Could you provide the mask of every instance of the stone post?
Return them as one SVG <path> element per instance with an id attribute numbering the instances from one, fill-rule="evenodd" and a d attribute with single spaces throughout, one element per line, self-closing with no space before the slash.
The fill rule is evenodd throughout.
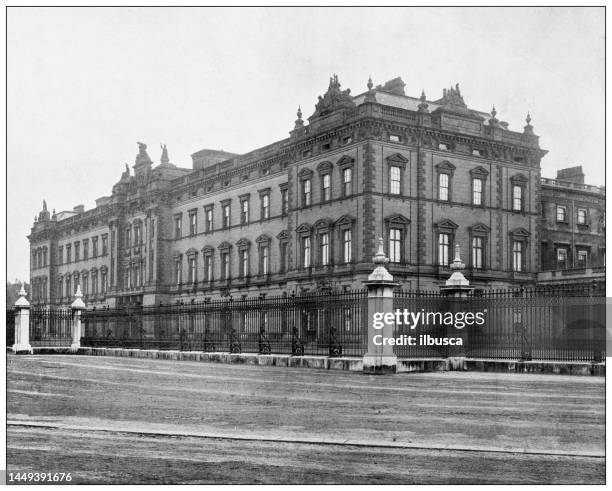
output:
<path id="1" fill-rule="evenodd" d="M 455 257 L 450 267 L 453 272 L 443 287 L 440 288 L 441 292 L 449 297 L 449 311 L 454 313 L 465 310 L 467 306 L 467 300 L 468 294 L 475 289 L 470 286 L 469 282 L 461 272 L 465 267 L 460 258 L 460 248 L 458 244 L 455 247 Z M 447 332 L 447 337 L 462 338 L 462 346 L 449 346 L 448 358 L 465 358 L 465 346 L 468 341 L 467 325 L 461 329 L 452 326 Z"/>
<path id="2" fill-rule="evenodd" d="M 15 341 L 12 349 L 14 353 L 33 353 L 29 340 L 29 332 L 30 304 L 26 298 L 27 293 L 26 293 L 23 282 L 22 287 L 18 293 L 20 296 L 14 305 L 15 311 Z"/>
<path id="3" fill-rule="evenodd" d="M 78 284 L 77 289 L 75 295 L 74 294 L 75 299 L 71 305 L 72 315 L 72 338 L 71 351 L 77 351 L 80 347 L 80 342 L 82 334 L 81 321 L 81 313 L 86 307 L 82 299 L 83 296 L 81 291 L 80 284 Z"/>
<path id="4" fill-rule="evenodd" d="M 374 328 L 374 313 L 382 314 L 393 313 L 393 288 L 398 285 L 393 281 L 393 277 L 384 266 L 389 260 L 384 254 L 382 237 L 379 237 L 379 250 L 372 260 L 376 267 L 364 283 L 368 289 L 368 350 L 363 359 L 363 372 L 369 374 L 383 374 L 396 372 L 397 358 L 393 351 L 392 344 L 382 344 L 383 337 L 389 339 L 394 337 L 395 323 L 383 323 L 383 328 Z"/>

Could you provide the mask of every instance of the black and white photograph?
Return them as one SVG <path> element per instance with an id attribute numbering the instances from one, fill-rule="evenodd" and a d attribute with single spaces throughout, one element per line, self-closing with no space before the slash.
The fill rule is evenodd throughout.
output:
<path id="1" fill-rule="evenodd" d="M 606 6 L 524 6 L 52 6 L 5 5 L 6 35 L 6 219 L 5 428 L 4 485 L 249 485 L 421 485 L 606 484 Z"/>

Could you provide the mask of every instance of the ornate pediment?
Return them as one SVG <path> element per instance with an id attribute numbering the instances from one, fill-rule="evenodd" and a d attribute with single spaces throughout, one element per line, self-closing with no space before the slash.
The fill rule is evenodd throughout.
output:
<path id="1" fill-rule="evenodd" d="M 214 248 L 211 246 L 209 245 L 205 245 L 201 250 L 204 256 L 205 255 L 210 255 L 214 253 Z"/>
<path id="2" fill-rule="evenodd" d="M 331 219 L 327 218 L 321 218 L 315 222 L 313 228 L 318 229 L 329 228 L 333 226 L 333 223 Z"/>
<path id="3" fill-rule="evenodd" d="M 332 163 L 328 161 L 324 161 L 319 164 L 318 163 L 317 170 L 319 173 L 323 173 L 329 171 L 333 168 L 333 164 Z"/>
<path id="4" fill-rule="evenodd" d="M 453 174 L 456 168 L 457 167 L 448 161 L 443 161 L 439 163 L 435 165 L 435 166 L 438 171 L 439 172 Z"/>
<path id="5" fill-rule="evenodd" d="M 335 226 L 350 225 L 351 225 L 355 222 L 355 218 L 349 215 L 343 215 L 335 222 Z"/>
<path id="6" fill-rule="evenodd" d="M 193 256 L 197 255 L 198 251 L 195 248 L 191 247 L 186 251 L 186 255 L 189 256 Z"/>
<path id="7" fill-rule="evenodd" d="M 528 178 L 522 174 L 519 173 L 512 176 L 510 179 L 513 184 L 518 184 L 520 185 L 525 184 L 528 180 Z"/>
<path id="8" fill-rule="evenodd" d="M 452 85 L 449 89 L 443 88 L 443 97 L 435 102 L 435 104 L 443 105 L 456 106 L 467 108 L 467 106 L 462 96 L 460 90 L 458 82 L 453 88 Z"/>
<path id="9" fill-rule="evenodd" d="M 338 76 L 334 74 L 330 79 L 329 85 L 326 93 L 322 96 L 318 96 L 318 101 L 315 106 L 315 112 L 310 116 L 309 120 L 317 117 L 324 116 L 334 111 L 341 109 L 347 109 L 354 108 L 355 104 L 351 95 L 350 94 L 350 89 L 342 90 L 340 89 L 341 85 L 338 80 Z"/>
<path id="10" fill-rule="evenodd" d="M 401 167 L 403 169 L 405 169 L 406 165 L 409 161 L 406 157 L 399 153 L 394 153 L 396 154 L 391 155 L 386 158 L 388 164 Z"/>
<path id="11" fill-rule="evenodd" d="M 478 223 L 470 227 L 470 231 L 474 234 L 481 235 L 489 234 L 490 230 L 490 227 L 482 223 Z"/>
<path id="12" fill-rule="evenodd" d="M 306 223 L 305 223 L 303 224 L 302 224 L 296 228 L 296 232 L 300 234 L 306 234 L 311 233 L 312 229 L 312 227 L 310 224 Z"/>
<path id="13" fill-rule="evenodd" d="M 246 248 L 250 247 L 251 243 L 251 241 L 245 238 L 242 238 L 236 242 L 236 246 L 239 248 Z"/>
<path id="14" fill-rule="evenodd" d="M 337 162 L 336 165 L 342 167 L 350 165 L 354 165 L 355 159 L 347 155 L 343 155 Z"/>
<path id="15" fill-rule="evenodd" d="M 474 177 L 478 178 L 482 178 L 486 177 L 490 174 L 489 173 L 486 169 L 481 166 L 476 167 L 470 170 L 470 174 Z"/>
<path id="16" fill-rule="evenodd" d="M 510 231 L 510 235 L 514 238 L 525 238 L 530 236 L 531 235 L 529 231 L 528 232 L 525 228 L 519 227 Z"/>
<path id="17" fill-rule="evenodd" d="M 410 220 L 404 216 L 400 214 L 394 214 L 389 216 L 385 219 L 385 220 L 389 226 L 396 225 L 400 225 L 405 226 L 410 224 Z"/>
<path id="18" fill-rule="evenodd" d="M 227 251 L 231 249 L 232 247 L 232 246 L 229 242 L 225 241 L 218 246 L 218 249 L 221 251 Z"/>
<path id="19" fill-rule="evenodd" d="M 458 228 L 458 225 L 456 223 L 449 219 L 443 219 L 437 222 L 436 222 L 435 226 L 439 229 L 441 229 L 454 230 Z"/>
<path id="20" fill-rule="evenodd" d="M 290 240 L 291 234 L 288 230 L 284 230 L 277 234 L 276 238 L 280 241 L 286 241 Z"/>
<path id="21" fill-rule="evenodd" d="M 313 176 L 313 172 L 312 170 L 307 168 L 303 168 L 303 169 L 299 171 L 298 176 L 301 179 L 308 179 L 312 177 Z"/>
<path id="22" fill-rule="evenodd" d="M 256 243 L 261 244 L 267 244 L 271 242 L 271 237 L 266 234 L 262 234 L 256 238 L 255 241 Z"/>

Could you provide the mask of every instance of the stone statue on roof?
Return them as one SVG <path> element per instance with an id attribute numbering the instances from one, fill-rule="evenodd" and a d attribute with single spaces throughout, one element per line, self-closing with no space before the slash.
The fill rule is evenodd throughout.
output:
<path id="1" fill-rule="evenodd" d="M 137 142 L 137 144 L 139 148 L 139 152 L 136 157 L 136 165 L 143 164 L 152 163 L 152 161 L 149 156 L 146 150 L 147 149 L 147 145 L 146 144 L 141 142 Z"/>
<path id="2" fill-rule="evenodd" d="M 164 164 L 168 164 L 169 162 L 169 158 L 167 149 L 166 144 L 160 144 L 160 146 L 162 149 L 162 154 L 160 160 L 161 163 Z"/>
<path id="3" fill-rule="evenodd" d="M 345 108 L 352 108 L 356 106 L 350 94 L 350 89 L 342 90 L 340 89 L 341 85 L 336 74 L 334 74 L 330 79 L 327 91 L 323 96 L 318 96 L 318 101 L 315 107 L 315 113 L 310 117 L 321 116 L 327 114 L 335 110 Z"/>

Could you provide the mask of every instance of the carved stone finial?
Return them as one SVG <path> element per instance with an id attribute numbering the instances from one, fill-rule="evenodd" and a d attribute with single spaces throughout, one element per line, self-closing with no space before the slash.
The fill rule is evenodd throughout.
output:
<path id="1" fill-rule="evenodd" d="M 453 261 L 450 266 L 451 269 L 459 270 L 465 268 L 465 264 L 462 263 L 460 256 L 460 245 L 456 243 L 455 248 L 455 256 Z"/>
<path id="2" fill-rule="evenodd" d="M 373 258 L 373 263 L 378 265 L 379 264 L 383 265 L 389 262 L 389 260 L 386 256 L 384 252 L 384 242 L 382 236 L 379 236 L 379 239 L 378 250 L 376 254 Z"/>
<path id="3" fill-rule="evenodd" d="M 30 304 L 26 298 L 27 294 L 25 290 L 25 284 L 26 283 L 22 282 L 21 288 L 18 292 L 19 297 L 15 303 L 15 306 L 24 307 L 28 307 Z"/>
<path id="4" fill-rule="evenodd" d="M 382 236 L 379 236 L 379 244 L 377 252 L 373 258 L 373 262 L 376 266 L 372 273 L 368 277 L 368 282 L 372 282 L 381 283 L 389 284 L 393 281 L 393 277 L 388 271 L 385 267 L 385 264 L 389 262 L 389 260 L 386 256 L 384 252 L 384 242 Z"/>
<path id="5" fill-rule="evenodd" d="M 371 76 L 370 74 L 367 85 L 369 91 L 371 91 L 373 86 L 373 82 L 372 81 Z"/>
<path id="6" fill-rule="evenodd" d="M 46 200 L 43 200 L 43 211 L 47 211 L 47 205 Z"/>
<path id="7" fill-rule="evenodd" d="M 424 102 L 426 101 L 426 96 L 423 88 L 422 90 L 422 94 L 421 92 L 420 100 Z"/>
<path id="8" fill-rule="evenodd" d="M 427 105 L 424 89 L 423 89 L 420 97 L 420 101 L 421 101 L 418 106 L 418 112 L 423 113 L 424 113 L 428 112 L 427 107 L 428 109 L 428 103 Z"/>
<path id="9" fill-rule="evenodd" d="M 71 305 L 72 308 L 80 309 L 84 309 L 86 307 L 82 299 L 83 295 L 81 291 L 80 283 L 78 284 L 77 285 L 77 289 L 74 295 L 75 299 Z"/>
<path id="10" fill-rule="evenodd" d="M 524 127 L 524 134 L 531 135 L 535 134 L 534 133 L 533 130 L 533 126 L 529 123 L 531 123 L 531 117 L 529 112 L 528 112 L 525 120 L 527 124 Z"/>
<path id="11" fill-rule="evenodd" d="M 298 106 L 297 115 L 298 119 L 301 119 L 302 117 L 301 105 Z"/>
<path id="12" fill-rule="evenodd" d="M 529 112 L 528 111 L 526 118 L 526 123 L 529 125 L 531 121 L 531 117 Z"/>
<path id="13" fill-rule="evenodd" d="M 163 164 L 167 164 L 170 163 L 167 149 L 166 144 L 160 144 L 160 146 L 162 149 L 162 154 L 160 158 L 160 162 Z"/>
<path id="14" fill-rule="evenodd" d="M 494 105 L 493 105 L 491 113 L 493 119 L 494 117 L 495 119 L 495 117 L 497 113 L 497 112 Z"/>
<path id="15" fill-rule="evenodd" d="M 295 121 L 295 129 L 299 129 L 303 127 L 304 125 L 304 121 L 303 123 L 302 116 L 301 105 L 298 106 L 297 114 L 298 118 Z"/>

